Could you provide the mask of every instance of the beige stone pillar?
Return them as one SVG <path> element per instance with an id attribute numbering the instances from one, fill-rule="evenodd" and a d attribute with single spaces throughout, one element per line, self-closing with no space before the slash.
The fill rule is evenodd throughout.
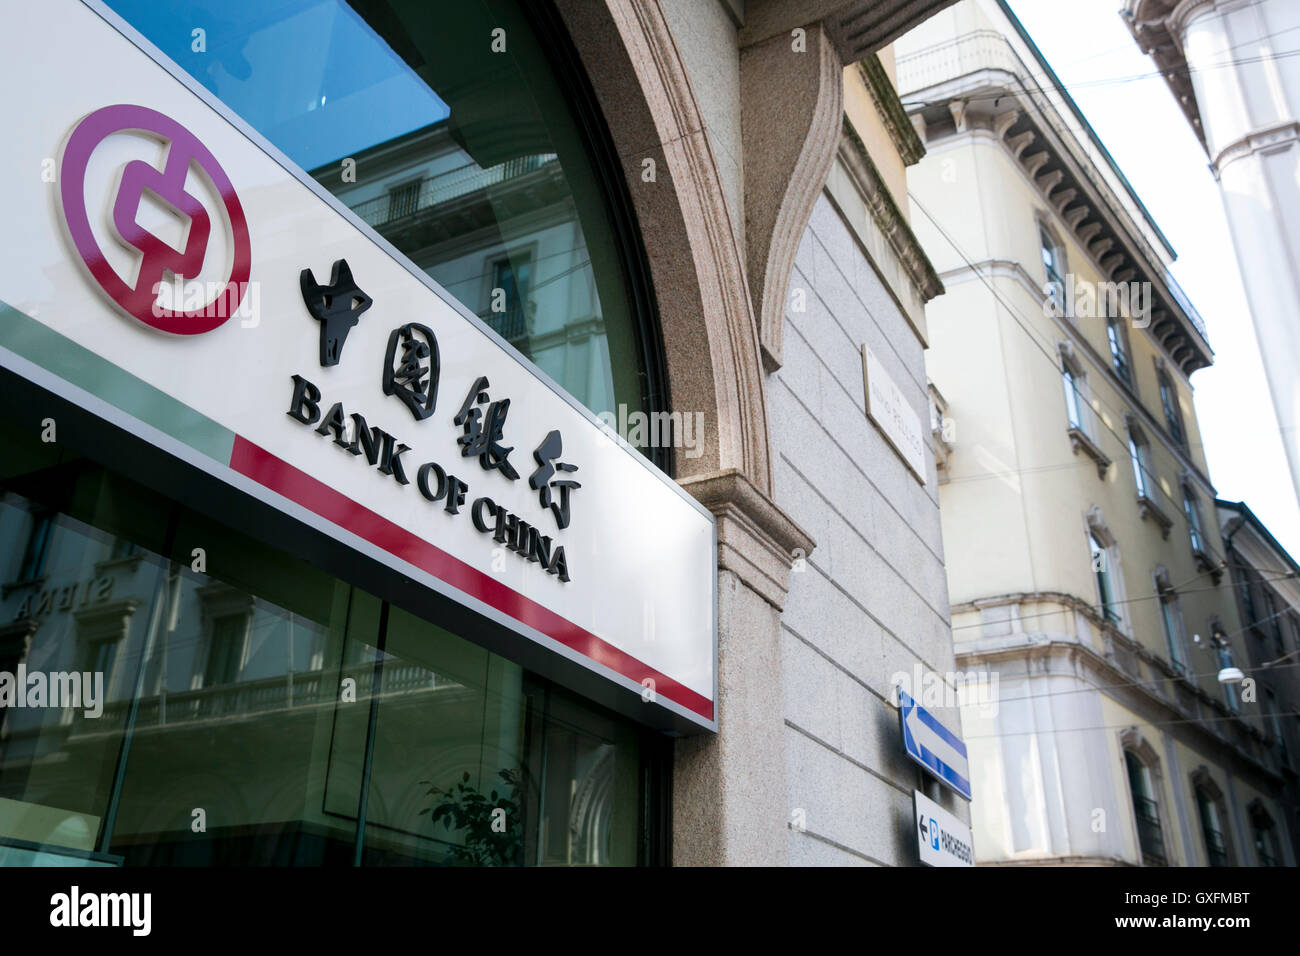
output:
<path id="1" fill-rule="evenodd" d="M 785 769 L 780 617 L 792 564 L 815 547 L 811 538 L 738 471 L 730 470 L 682 481 L 682 485 L 715 514 L 718 524 L 718 734 L 680 739 L 676 747 L 673 778 L 673 860 L 675 865 L 783 865 L 787 860 L 789 812 Z"/>

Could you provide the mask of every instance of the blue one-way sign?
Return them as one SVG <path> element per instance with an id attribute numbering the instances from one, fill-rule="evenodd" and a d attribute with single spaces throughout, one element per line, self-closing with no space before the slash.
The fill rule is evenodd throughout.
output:
<path id="1" fill-rule="evenodd" d="M 904 746 L 907 754 L 941 782 L 966 800 L 971 800 L 970 773 L 965 743 L 899 687 L 899 710 Z"/>

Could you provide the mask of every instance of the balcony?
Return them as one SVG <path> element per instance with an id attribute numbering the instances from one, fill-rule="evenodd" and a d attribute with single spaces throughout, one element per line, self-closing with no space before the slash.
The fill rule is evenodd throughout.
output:
<path id="1" fill-rule="evenodd" d="M 1162 831 L 1157 804 L 1148 798 L 1134 795 L 1133 800 L 1139 838 L 1139 842 L 1144 862 L 1150 865 L 1165 866 L 1166 862 Z"/>
<path id="2" fill-rule="evenodd" d="M 1204 835 L 1207 849 L 1208 865 L 1212 867 L 1228 867 L 1229 863 L 1225 842 L 1222 834 L 1218 830 L 1204 829 Z"/>
<path id="3" fill-rule="evenodd" d="M 487 311 L 479 313 L 479 317 L 505 340 L 513 344 L 526 337 L 528 333 L 528 314 L 525 304 L 513 303 L 504 311 L 499 312 Z"/>
<path id="4" fill-rule="evenodd" d="M 1140 516 L 1142 520 L 1150 519 L 1156 524 L 1160 531 L 1163 539 L 1167 539 L 1175 521 L 1148 493 L 1148 489 L 1158 488 L 1154 478 L 1147 473 L 1139 484 L 1137 502 Z"/>
<path id="5" fill-rule="evenodd" d="M 1078 454 L 1081 450 L 1092 460 L 1096 466 L 1099 477 L 1104 480 L 1112 461 L 1101 449 L 1094 440 L 1080 424 L 1071 423 L 1067 433 L 1070 440 L 1073 454 Z"/>
<path id="6" fill-rule="evenodd" d="M 135 722 L 137 728 L 185 725 L 242 720 L 276 714 L 283 716 L 298 709 L 335 704 L 340 682 L 347 677 L 355 681 L 356 699 L 363 700 L 370 696 L 374 675 L 374 664 L 368 661 L 343 668 L 342 672 L 306 671 L 143 697 L 139 701 Z M 384 663 L 380 696 L 384 700 L 412 694 L 449 690 L 463 686 L 415 664 L 390 660 Z M 82 718 L 80 710 L 74 713 L 72 736 L 119 733 L 126 726 L 131 700 L 116 700 L 105 705 L 102 716 L 97 719 Z"/>
<path id="7" fill-rule="evenodd" d="M 387 194 L 353 205 L 352 210 L 372 227 L 379 229 L 456 199 L 523 176 L 555 161 L 556 154 L 539 154 L 520 157 L 483 169 L 475 165 L 468 165 L 397 188 Z"/>
<path id="8" fill-rule="evenodd" d="M 1208 336 L 1203 318 L 1192 304 L 1189 298 L 1170 272 L 1166 269 L 1164 278 L 1171 295 L 1186 315 L 1204 342 L 1208 345 Z"/>

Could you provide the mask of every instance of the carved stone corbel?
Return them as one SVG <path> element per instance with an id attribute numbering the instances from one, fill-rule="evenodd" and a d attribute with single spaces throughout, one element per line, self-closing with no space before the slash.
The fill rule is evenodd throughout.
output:
<path id="1" fill-rule="evenodd" d="M 747 274 L 752 301 L 757 314 L 762 362 L 769 374 L 781 366 L 782 333 L 789 281 L 798 246 L 830 169 L 839 139 L 843 107 L 842 65 L 833 45 L 820 23 L 806 27 L 802 44 L 795 45 L 788 34 L 779 34 L 741 50 L 741 97 L 743 149 L 746 160 L 744 183 Z"/>

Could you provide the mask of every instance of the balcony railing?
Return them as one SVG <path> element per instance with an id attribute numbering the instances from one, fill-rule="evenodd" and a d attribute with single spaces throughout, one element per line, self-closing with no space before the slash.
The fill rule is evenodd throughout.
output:
<path id="1" fill-rule="evenodd" d="M 1223 836 L 1219 831 L 1208 828 L 1204 830 L 1209 866 L 1214 867 L 1225 867 L 1229 865 L 1226 846 Z"/>
<path id="2" fill-rule="evenodd" d="M 524 336 L 527 330 L 527 314 L 523 305 L 517 303 L 509 306 L 506 310 L 501 312 L 487 311 L 480 314 L 480 318 L 503 338 L 512 342 Z"/>
<path id="3" fill-rule="evenodd" d="M 1148 798 L 1135 795 L 1133 799 L 1139 837 L 1140 848 L 1145 859 L 1149 862 L 1163 866 L 1166 861 L 1162 831 L 1157 804 Z"/>
<path id="4" fill-rule="evenodd" d="M 370 694 L 374 675 L 373 662 L 344 667 L 336 679 L 331 675 L 328 685 L 322 684 L 326 671 L 308 671 L 150 696 L 141 699 L 136 717 L 136 728 L 213 720 L 234 719 L 332 702 L 336 699 L 340 681 L 350 678 L 355 681 L 356 699 L 364 699 Z M 461 686 L 418 665 L 390 659 L 383 666 L 381 698 Z M 107 703 L 100 718 L 75 720 L 73 734 L 96 734 L 123 730 L 130 705 L 129 699 Z"/>
<path id="5" fill-rule="evenodd" d="M 416 184 L 398 187 L 393 192 L 359 203 L 352 207 L 353 211 L 371 226 L 379 228 L 449 201 L 507 181 L 538 169 L 555 160 L 556 154 L 540 154 L 515 158 L 485 169 L 472 164 L 444 173 L 423 179 Z"/>
<path id="6" fill-rule="evenodd" d="M 1173 297 L 1188 317 L 1204 342 L 1208 345 L 1208 336 L 1203 318 L 1192 304 L 1189 298 L 1170 272 L 1166 269 L 1165 276 L 1165 281 Z"/>

